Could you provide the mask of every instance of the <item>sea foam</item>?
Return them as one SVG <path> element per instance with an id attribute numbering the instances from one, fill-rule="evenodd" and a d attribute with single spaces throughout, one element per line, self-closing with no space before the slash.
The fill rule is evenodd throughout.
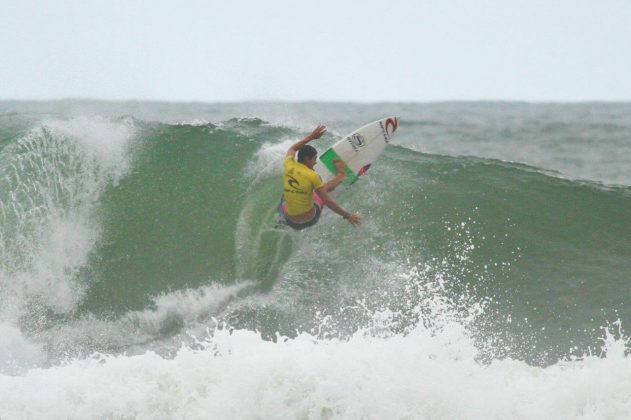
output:
<path id="1" fill-rule="evenodd" d="M 624 355 L 626 342 L 607 333 L 602 356 L 586 356 L 580 360 L 564 361 L 548 367 L 534 367 L 518 360 L 504 359 L 481 365 L 477 360 L 475 346 L 462 327 L 454 322 L 437 332 L 418 326 L 406 334 L 374 334 L 367 330 L 359 331 L 347 340 L 323 339 L 304 333 L 294 338 L 279 337 L 274 341 L 265 341 L 255 331 L 219 329 L 196 350 L 183 346 L 174 358 L 167 359 L 150 352 L 136 356 L 96 354 L 92 357 L 45 369 L 34 369 L 22 376 L 0 376 L 0 417 L 5 418 L 104 418 L 108 417 L 163 418 L 276 418 L 435 418 L 535 419 L 546 418 L 622 418 L 631 411 L 628 390 L 631 386 L 631 360 Z"/>

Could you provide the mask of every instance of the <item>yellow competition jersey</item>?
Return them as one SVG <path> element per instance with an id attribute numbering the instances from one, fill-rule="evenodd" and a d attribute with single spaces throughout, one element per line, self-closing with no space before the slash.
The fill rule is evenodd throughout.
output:
<path id="1" fill-rule="evenodd" d="M 322 186 L 323 182 L 319 174 L 305 165 L 294 160 L 293 156 L 286 156 L 284 163 L 284 176 L 283 180 L 284 194 L 285 199 L 288 205 L 287 214 L 293 216 L 305 213 L 313 208 L 313 203 L 312 194 L 314 190 Z"/>

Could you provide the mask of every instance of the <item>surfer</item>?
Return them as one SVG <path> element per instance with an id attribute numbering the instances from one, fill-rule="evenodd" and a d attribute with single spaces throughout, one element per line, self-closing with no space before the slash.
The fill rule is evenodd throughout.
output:
<path id="1" fill-rule="evenodd" d="M 284 199 L 286 203 L 286 214 L 285 219 L 288 225 L 297 231 L 315 225 L 319 220 L 324 204 L 355 226 L 361 224 L 361 218 L 359 214 L 346 211 L 328 194 L 335 189 L 346 177 L 343 161 L 336 160 L 337 176 L 324 183 L 320 176 L 313 168 L 317 161 L 317 152 L 315 148 L 307 144 L 312 141 L 320 138 L 326 131 L 325 125 L 319 125 L 308 136 L 292 145 L 288 150 L 284 162 L 284 177 L 283 181 L 284 191 Z M 294 159 L 297 153 L 297 160 Z"/>

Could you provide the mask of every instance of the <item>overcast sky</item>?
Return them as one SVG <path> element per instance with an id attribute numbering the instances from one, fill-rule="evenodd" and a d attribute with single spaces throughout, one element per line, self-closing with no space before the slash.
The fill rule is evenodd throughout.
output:
<path id="1" fill-rule="evenodd" d="M 50 99 L 74 97 L 108 99 L 147 99 L 176 101 L 299 100 L 372 101 L 507 100 L 550 101 L 631 100 L 631 0 L 419 0 L 415 1 L 273 0 L 170 1 L 162 0 L 0 0 L 0 99 Z"/>

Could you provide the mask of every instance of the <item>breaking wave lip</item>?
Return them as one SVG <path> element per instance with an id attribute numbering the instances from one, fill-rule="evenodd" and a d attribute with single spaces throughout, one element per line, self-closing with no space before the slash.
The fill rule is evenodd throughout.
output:
<path id="1" fill-rule="evenodd" d="M 72 312 L 81 300 L 87 286 L 76 280 L 77 273 L 87 262 L 90 253 L 99 240 L 101 232 L 100 227 L 94 216 L 101 196 L 107 186 L 117 182 L 127 174 L 131 166 L 130 145 L 136 134 L 134 123 L 129 120 L 112 121 L 98 117 L 78 117 L 65 120 L 59 119 L 44 120 L 2 151 L 3 158 L 0 164 L 1 183 L 3 192 L 0 198 L 0 215 L 4 223 L 0 236 L 0 284 L 4 289 L 0 319 L 16 326 L 26 306 L 38 305 L 61 315 Z"/>

